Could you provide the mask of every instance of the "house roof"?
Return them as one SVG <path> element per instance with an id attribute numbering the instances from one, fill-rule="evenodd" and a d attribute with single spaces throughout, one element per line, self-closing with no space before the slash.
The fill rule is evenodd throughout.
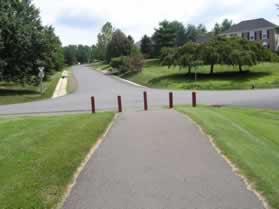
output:
<path id="1" fill-rule="evenodd" d="M 231 28 L 224 32 L 224 34 L 227 33 L 231 33 L 243 31 L 247 31 L 254 30 L 262 28 L 274 28 L 278 26 L 274 24 L 263 18 L 258 18 L 260 19 L 256 19 L 243 21 L 237 24 L 232 26 Z"/>

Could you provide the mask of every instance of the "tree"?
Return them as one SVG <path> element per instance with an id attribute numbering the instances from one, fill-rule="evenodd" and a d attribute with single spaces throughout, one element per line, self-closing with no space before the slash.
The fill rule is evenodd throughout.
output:
<path id="1" fill-rule="evenodd" d="M 212 41 L 208 43 L 203 45 L 201 48 L 201 56 L 204 63 L 210 65 L 210 74 L 213 74 L 214 70 L 214 65 L 220 63 L 220 57 L 218 52 L 217 47 L 213 41 Z"/>
<path id="2" fill-rule="evenodd" d="M 115 31 L 112 36 L 112 40 L 109 43 L 107 47 L 106 57 L 106 61 L 109 62 L 110 62 L 111 58 L 115 57 L 126 56 L 130 55 L 132 47 L 131 41 L 130 41 L 122 31 L 118 29 L 118 30 Z"/>
<path id="3" fill-rule="evenodd" d="M 176 45 L 176 30 L 172 23 L 166 20 L 159 23 L 159 28 L 157 29 L 155 29 L 155 33 L 153 34 L 152 39 L 154 43 L 154 51 L 156 55 L 158 55 L 160 54 L 160 50 L 165 47 L 175 47 Z"/>
<path id="4" fill-rule="evenodd" d="M 238 50 L 236 49 L 232 51 L 231 56 L 232 61 L 232 65 L 237 65 L 239 67 L 239 71 L 242 72 L 243 69 L 242 68 L 244 65 L 249 66 L 251 66 L 256 65 L 257 61 L 256 60 L 256 56 L 254 52 L 247 50 Z"/>
<path id="5" fill-rule="evenodd" d="M 141 72 L 143 68 L 144 64 L 144 58 L 139 49 L 135 47 L 133 47 L 131 53 L 132 54 L 128 57 L 128 61 L 129 71 L 134 72 Z"/>
<path id="6" fill-rule="evenodd" d="M 176 65 L 176 55 L 178 55 L 177 50 L 177 48 L 163 48 L 161 51 L 160 60 L 162 65 L 167 65 L 168 67 L 169 68 L 174 65 Z"/>
<path id="7" fill-rule="evenodd" d="M 98 39 L 96 47 L 97 47 L 97 57 L 102 60 L 105 60 L 106 56 L 107 47 L 110 42 L 112 39 L 113 31 L 114 31 L 111 23 L 109 22 L 107 22 L 102 28 L 101 32 L 98 35 Z"/>
<path id="8" fill-rule="evenodd" d="M 65 63 L 68 65 L 73 65 L 79 63 L 83 64 L 88 63 L 94 60 L 93 56 L 96 58 L 96 47 L 94 47 L 94 54 L 93 54 L 92 49 L 93 51 L 93 47 L 88 46 L 84 45 L 70 45 L 65 47 L 64 46 L 64 51 Z"/>
<path id="9" fill-rule="evenodd" d="M 198 37 L 205 35 L 207 31 L 205 27 L 201 24 L 197 27 L 194 25 L 189 24 L 186 28 L 185 31 L 186 31 L 185 34 L 185 43 L 190 42 L 194 42 L 196 41 Z"/>
<path id="10" fill-rule="evenodd" d="M 127 37 L 131 44 L 134 45 L 134 40 L 132 36 L 131 35 L 127 35 L 129 36 Z"/>
<path id="11" fill-rule="evenodd" d="M 199 60 L 198 48 L 199 46 L 198 44 L 191 42 L 190 42 L 177 49 L 176 62 L 181 68 L 185 68 L 188 67 L 188 74 L 191 74 L 191 70 L 195 63 L 195 62 Z"/>
<path id="12" fill-rule="evenodd" d="M 65 64 L 69 65 L 73 65 L 77 63 L 77 46 L 73 45 L 69 45 L 69 46 L 64 47 L 64 54 L 65 60 Z"/>
<path id="13" fill-rule="evenodd" d="M 224 32 L 232 27 L 233 23 L 232 24 L 232 20 L 224 19 L 222 23 L 221 24 L 217 23 L 215 25 L 213 31 L 215 35 L 217 35 L 223 32 Z"/>
<path id="14" fill-rule="evenodd" d="M 141 41 L 141 47 L 140 45 L 141 51 L 141 52 L 144 56 L 148 58 L 149 57 L 151 56 L 153 51 L 152 42 L 151 38 L 146 35 L 144 35 Z"/>
<path id="15" fill-rule="evenodd" d="M 55 34 L 53 28 L 48 26 L 44 27 L 41 23 L 39 10 L 33 5 L 31 0 L 12 0 L 8 1 L 1 1 L 0 6 L 0 22 L 1 28 L 0 33 L 2 45 L 1 49 L 0 70 L 0 79 L 6 81 L 10 81 L 23 84 L 36 84 L 37 82 L 38 67 L 41 66 L 45 67 L 46 78 L 55 70 L 60 69 L 63 65 L 63 52 L 59 38 Z"/>
<path id="16" fill-rule="evenodd" d="M 184 25 L 180 22 L 176 21 L 174 21 L 170 23 L 175 30 L 176 35 L 175 46 L 178 47 L 183 45 L 184 43 L 185 45 L 185 33 L 186 33 Z"/>
<path id="17" fill-rule="evenodd" d="M 88 46 L 82 45 L 78 45 L 77 48 L 77 54 L 76 52 L 77 60 L 78 62 L 83 64 L 85 63 L 89 63 L 90 61 L 91 52 L 91 48 Z"/>

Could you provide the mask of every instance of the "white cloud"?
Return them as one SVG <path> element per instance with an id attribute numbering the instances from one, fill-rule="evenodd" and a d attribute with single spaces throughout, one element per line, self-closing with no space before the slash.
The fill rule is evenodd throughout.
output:
<path id="1" fill-rule="evenodd" d="M 151 35 L 155 27 L 157 27 L 159 21 L 166 19 L 171 20 L 177 20 L 186 24 L 191 23 L 197 24 L 200 23 L 206 24 L 208 27 L 212 27 L 216 21 L 220 21 L 224 18 L 233 19 L 234 22 L 238 22 L 243 19 L 247 19 L 263 17 L 277 22 L 277 11 L 275 5 L 275 0 L 225 0 L 172 0 L 168 1 L 158 0 L 80 0 L 34 0 L 35 5 L 40 8 L 43 22 L 45 24 L 50 24 L 54 26 L 64 45 L 71 44 L 92 44 L 96 42 L 96 37 L 102 26 L 106 21 L 110 21 L 114 26 L 123 30 L 124 32 L 133 36 L 135 40 L 139 40 L 145 33 Z M 81 26 L 78 28 L 79 20 Z M 88 22 L 89 27 L 85 27 Z"/>

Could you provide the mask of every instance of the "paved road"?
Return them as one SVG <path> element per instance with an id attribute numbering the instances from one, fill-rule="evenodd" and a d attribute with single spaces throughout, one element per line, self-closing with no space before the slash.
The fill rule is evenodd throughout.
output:
<path id="1" fill-rule="evenodd" d="M 95 208 L 106 209 L 112 208 L 119 209 L 135 209 L 139 208 L 158 209 L 183 209 L 188 208 L 195 209 L 263 209 L 262 204 L 252 192 L 248 191 L 240 178 L 234 174 L 229 166 L 216 152 L 207 139 L 191 121 L 175 111 L 169 110 L 161 110 L 146 112 L 126 112 L 120 115 L 101 146 L 90 160 L 79 177 L 70 195 L 66 201 L 63 209 L 91 209 Z"/>
<path id="2" fill-rule="evenodd" d="M 96 96 L 97 102 L 97 109 L 102 111 L 105 110 L 112 110 L 116 109 L 116 97 L 120 94 L 123 98 L 124 109 L 138 109 L 143 107 L 143 98 L 142 93 L 145 89 L 149 95 L 149 102 L 151 107 L 156 107 L 168 104 L 168 91 L 137 87 L 116 79 L 113 77 L 104 75 L 85 66 L 74 66 L 73 71 L 79 84 L 79 90 L 73 94 L 63 97 L 54 99 L 23 104 L 0 106 L 0 115 L 38 113 L 73 112 L 77 112 L 90 111 L 90 96 Z M 246 106 L 257 107 L 274 108 L 279 109 L 279 89 L 275 89 L 273 90 L 241 91 L 202 91 L 198 92 L 198 102 L 203 104 L 214 105 L 225 105 Z M 191 100 L 191 91 L 174 91 L 175 103 L 178 104 L 190 104 Z"/>

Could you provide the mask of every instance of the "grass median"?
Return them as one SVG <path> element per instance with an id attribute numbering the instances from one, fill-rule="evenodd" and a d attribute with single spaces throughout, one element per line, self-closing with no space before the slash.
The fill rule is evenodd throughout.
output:
<path id="1" fill-rule="evenodd" d="M 30 102 L 40 100 L 51 98 L 55 90 L 57 84 L 62 75 L 62 71 L 59 71 L 52 75 L 48 80 L 43 83 L 44 89 L 44 91 L 42 95 L 40 95 L 40 89 L 39 87 L 31 86 L 27 85 L 23 87 L 23 86 L 12 83 L 2 82 L 0 82 L 0 105 L 3 105 L 21 103 Z"/>
<path id="2" fill-rule="evenodd" d="M 61 199 L 67 186 L 72 180 L 74 173 L 97 140 L 104 132 L 113 118 L 113 113 L 99 113 L 95 115 L 84 114 L 80 115 L 41 117 L 0 118 L 0 125 L 0 209 L 29 209 L 33 208 L 40 209 L 52 209 Z"/>
<path id="3" fill-rule="evenodd" d="M 169 68 L 165 66 L 161 66 L 159 60 L 155 59 L 151 60 L 146 60 L 143 72 L 126 74 L 124 78 L 148 87 L 178 90 L 189 89 L 214 90 L 251 89 L 253 84 L 257 88 L 261 89 L 266 88 L 279 88 L 279 70 L 278 72 L 279 64 L 277 63 L 260 63 L 257 65 L 249 68 L 245 67 L 245 71 L 239 72 L 237 68 L 234 69 L 232 66 L 220 65 L 216 65 L 214 74 L 209 74 L 210 68 L 209 66 L 201 66 L 197 71 L 197 81 L 195 81 L 195 72 L 193 69 L 191 74 L 188 74 L 188 69 L 179 69 L 179 67 L 173 67 Z"/>
<path id="4" fill-rule="evenodd" d="M 206 132 L 213 137 L 215 143 L 230 160 L 239 168 L 242 175 L 246 176 L 250 183 L 255 185 L 256 190 L 262 193 L 273 208 L 279 208 L 279 141 L 278 137 L 279 133 L 279 111 L 260 110 L 254 109 L 228 108 L 198 107 L 200 108 L 182 107 L 178 107 L 177 110 L 189 116 L 194 120 L 199 123 Z"/>

